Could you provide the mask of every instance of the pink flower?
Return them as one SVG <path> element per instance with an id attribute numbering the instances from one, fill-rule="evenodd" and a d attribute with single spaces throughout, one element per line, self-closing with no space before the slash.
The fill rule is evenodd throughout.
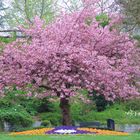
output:
<path id="1" fill-rule="evenodd" d="M 28 29 L 21 28 L 26 34 L 33 37 L 30 44 L 17 41 L 7 45 L 4 49 L 0 57 L 0 83 L 1 81 L 0 90 L 3 85 L 8 86 L 15 84 L 19 87 L 23 87 L 25 88 L 28 83 L 32 83 L 34 89 L 45 86 L 47 94 L 39 93 L 34 94 L 34 96 L 41 98 L 48 96 L 56 96 L 62 98 L 69 98 L 76 95 L 80 89 L 86 89 L 89 91 L 97 90 L 99 94 L 104 95 L 109 100 L 114 100 L 117 98 L 121 98 L 125 99 L 137 96 L 139 95 L 138 90 L 131 81 L 136 77 L 140 76 L 140 65 L 139 60 L 140 50 L 135 48 L 135 41 L 129 38 L 128 34 L 124 33 L 120 33 L 117 29 L 110 30 L 114 24 L 120 22 L 120 15 L 109 15 L 110 19 L 110 23 L 104 29 L 96 20 L 96 10 L 90 6 L 85 6 L 85 8 L 80 11 L 76 11 L 70 14 L 65 13 L 55 21 L 45 27 L 44 22 L 37 17 L 34 19 L 34 24 Z M 87 18 L 93 19 L 89 26 L 86 22 Z M 99 2 L 95 0 L 93 1 L 86 0 L 85 3 L 94 2 Z M 81 97 L 82 101 L 87 100 L 83 97 Z"/>

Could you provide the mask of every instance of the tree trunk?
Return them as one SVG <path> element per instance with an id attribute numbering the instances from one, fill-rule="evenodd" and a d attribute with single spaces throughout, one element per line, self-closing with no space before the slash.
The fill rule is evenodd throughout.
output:
<path id="1" fill-rule="evenodd" d="M 60 101 L 60 106 L 62 113 L 62 124 L 65 126 L 71 126 L 72 125 L 71 122 L 70 109 L 69 100 L 65 99 L 66 98 L 61 98 Z"/>

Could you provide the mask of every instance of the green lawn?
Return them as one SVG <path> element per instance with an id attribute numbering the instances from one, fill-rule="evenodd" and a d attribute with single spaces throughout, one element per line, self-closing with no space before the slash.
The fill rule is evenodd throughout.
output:
<path id="1" fill-rule="evenodd" d="M 12 136 L 4 135 L 0 135 L 0 140 L 140 140 L 140 134 L 132 134 L 134 135 L 126 136 L 95 136 L 97 135 L 93 136 Z"/>

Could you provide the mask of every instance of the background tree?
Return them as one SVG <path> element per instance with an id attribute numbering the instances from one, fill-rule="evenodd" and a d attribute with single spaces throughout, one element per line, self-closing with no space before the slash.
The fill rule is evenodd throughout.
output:
<path id="1" fill-rule="evenodd" d="M 131 33 L 132 36 L 137 40 L 138 40 L 139 44 L 138 42 L 138 48 L 140 45 L 140 15 L 139 17 L 140 13 L 140 1 L 138 0 L 116 0 L 117 4 L 119 4 L 120 8 L 120 12 L 123 13 L 124 17 L 123 26 L 124 31 Z M 137 81 L 136 83 L 138 84 L 136 84 L 139 89 L 140 89 L 140 81 L 139 83 L 140 79 L 138 78 L 137 77 Z M 137 56 L 137 61 L 139 60 L 139 56 Z"/>
<path id="2" fill-rule="evenodd" d="M 41 17 L 39 18 L 46 20 L 44 21 L 49 22 L 53 17 L 54 16 L 54 12 L 57 12 L 55 11 L 54 11 L 55 3 L 58 1 L 54 0 L 55 1 L 49 0 L 13 0 L 8 10 L 7 11 L 7 20 L 10 26 L 14 26 L 15 27 L 20 24 L 25 24 L 28 20 L 28 22 L 32 23 L 35 16 Z"/>
<path id="3" fill-rule="evenodd" d="M 136 33 L 136 29 L 139 29 L 140 25 L 140 15 L 139 17 L 140 13 L 140 1 L 138 0 L 116 0 L 116 2 L 120 5 L 121 11 L 125 16 L 124 25 L 125 23 L 126 27 L 125 25 L 126 31 L 135 31 Z"/>
<path id="4" fill-rule="evenodd" d="M 84 2 L 83 4 L 84 0 L 61 0 L 61 3 L 58 2 L 57 4 L 59 8 L 62 8 L 66 10 L 67 11 L 71 12 L 76 11 L 83 8 L 84 4 Z M 119 5 L 113 0 L 108 1 L 110 0 L 98 0 L 100 1 L 96 1 L 96 6 L 100 9 L 98 10 L 102 13 L 117 12 L 119 9 Z M 92 1 L 91 4 L 93 4 Z"/>
<path id="5" fill-rule="evenodd" d="M 76 96 L 80 94 L 80 90 L 86 89 L 90 93 L 95 90 L 99 95 L 103 95 L 106 100 L 113 101 L 117 99 L 128 99 L 134 97 L 139 96 L 134 80 L 136 76 L 138 77 L 140 73 L 140 67 L 133 58 L 139 52 L 135 47 L 135 43 L 127 34 L 118 32 L 114 25 L 120 22 L 120 16 L 115 14 L 108 15 L 109 22 L 106 26 L 102 26 L 102 22 L 96 20 L 97 15 L 99 14 L 96 9 L 96 5 L 91 5 L 87 0 L 83 9 L 74 12 L 70 14 L 65 13 L 55 20 L 55 22 L 44 27 L 44 23 L 37 16 L 34 21 L 34 25 L 30 24 L 30 28 L 26 29 L 22 28 L 24 32 L 32 37 L 31 41 L 27 43 L 17 42 L 13 42 L 5 47 L 0 57 L 0 84 L 1 90 L 6 86 L 11 86 L 16 85 L 20 88 L 24 88 L 27 92 L 29 96 L 33 96 L 41 98 L 48 96 L 60 99 L 60 107 L 62 111 L 62 119 L 63 125 L 71 125 L 70 108 L 70 100 L 72 96 Z M 32 84 L 32 88 L 27 86 L 29 83 Z M 41 88 L 41 91 L 36 89 Z"/>
<path id="6" fill-rule="evenodd" d="M 62 9 L 68 12 L 71 12 L 79 10 L 82 6 L 83 8 L 83 4 L 82 0 L 60 0 L 62 1 L 58 1 L 57 5 L 59 10 L 61 11 Z"/>
<path id="7" fill-rule="evenodd" d="M 0 26 L 3 26 L 4 19 L 5 15 L 4 17 L 4 10 L 7 8 L 4 7 L 3 0 L 0 0 Z"/>

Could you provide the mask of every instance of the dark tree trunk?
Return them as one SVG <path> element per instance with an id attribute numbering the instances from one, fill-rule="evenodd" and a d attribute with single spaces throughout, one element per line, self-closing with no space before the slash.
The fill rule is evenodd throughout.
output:
<path id="1" fill-rule="evenodd" d="M 65 99 L 66 98 L 61 98 L 60 101 L 60 106 L 62 113 L 62 124 L 65 126 L 71 126 L 72 124 L 71 125 L 72 121 L 71 123 L 70 109 L 69 100 Z"/>

